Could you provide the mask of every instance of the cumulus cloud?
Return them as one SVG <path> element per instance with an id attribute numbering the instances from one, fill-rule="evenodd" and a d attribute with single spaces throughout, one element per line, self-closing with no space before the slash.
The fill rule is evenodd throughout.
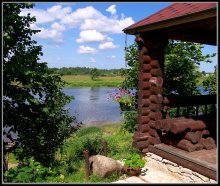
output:
<path id="1" fill-rule="evenodd" d="M 49 8 L 47 10 L 37 9 L 23 9 L 20 14 L 22 16 L 24 16 L 28 14 L 29 12 L 31 15 L 36 17 L 36 24 L 40 24 L 52 22 L 57 19 L 60 19 L 72 11 L 71 7 L 66 7 L 64 8 L 60 5 L 56 5 Z"/>
<path id="2" fill-rule="evenodd" d="M 116 14 L 117 10 L 116 12 L 116 5 L 111 5 L 110 7 L 106 9 L 106 11 L 111 13 L 112 15 Z"/>
<path id="3" fill-rule="evenodd" d="M 87 46 L 81 45 L 77 51 L 78 53 L 83 54 L 93 54 L 97 53 L 97 50 L 94 48 Z"/>
<path id="4" fill-rule="evenodd" d="M 61 18 L 61 22 L 65 24 L 66 24 L 71 27 L 75 27 L 83 21 L 87 19 L 97 19 L 102 16 L 102 14 L 94 8 L 91 6 L 87 6 L 89 7 L 81 8 L 77 9 L 76 11 L 71 13 L 71 14 L 66 15 Z"/>
<path id="5" fill-rule="evenodd" d="M 99 49 L 111 49 L 119 47 L 115 45 L 111 42 L 106 42 L 104 43 L 99 45 Z"/>
<path id="6" fill-rule="evenodd" d="M 35 34 L 34 37 L 42 39 L 51 39 L 56 43 L 62 43 L 63 41 L 63 36 L 61 31 L 60 33 L 60 29 L 64 29 L 61 25 L 57 24 L 53 24 L 51 27 L 46 29 L 42 27 L 38 27 L 36 24 L 32 24 L 31 23 L 30 28 L 36 30 L 41 30 L 41 31 Z"/>
<path id="7" fill-rule="evenodd" d="M 105 17 L 102 17 L 98 19 L 87 19 L 81 24 L 80 29 L 85 30 L 95 29 L 96 30 L 100 32 L 107 33 L 113 33 L 118 34 L 123 32 L 122 30 L 128 26 L 129 26 L 134 23 L 133 19 L 130 17 L 118 20 L 117 19 L 113 19 Z"/>
<path id="8" fill-rule="evenodd" d="M 65 30 L 65 26 L 60 24 L 56 22 L 55 22 L 51 25 L 51 29 L 52 28 L 59 31 L 64 31 Z"/>
<path id="9" fill-rule="evenodd" d="M 81 31 L 80 34 L 80 39 L 79 37 L 76 41 L 79 43 L 90 42 L 101 42 L 107 40 L 109 40 L 107 41 L 113 40 L 105 35 L 101 34 L 102 33 L 95 31 L 97 30 L 84 30 L 86 31 Z"/>

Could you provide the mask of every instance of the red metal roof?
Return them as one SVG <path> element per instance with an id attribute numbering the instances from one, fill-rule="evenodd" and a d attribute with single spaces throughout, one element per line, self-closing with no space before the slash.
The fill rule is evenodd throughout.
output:
<path id="1" fill-rule="evenodd" d="M 155 13 L 150 16 L 145 18 L 142 20 L 135 23 L 124 29 L 124 30 L 131 29 L 138 27 L 147 25 L 158 22 L 166 20 L 177 17 L 180 17 L 189 14 L 202 11 L 208 9 L 213 8 L 217 6 L 217 3 L 207 3 L 203 2 L 205 3 L 174 3 L 167 7 Z"/>

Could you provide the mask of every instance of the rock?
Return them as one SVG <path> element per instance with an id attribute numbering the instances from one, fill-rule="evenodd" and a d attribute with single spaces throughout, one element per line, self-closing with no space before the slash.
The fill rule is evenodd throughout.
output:
<path id="1" fill-rule="evenodd" d="M 167 165 L 168 170 L 175 173 L 179 173 L 180 171 L 179 172 L 179 167 L 175 167 L 171 165 Z"/>
<path id="2" fill-rule="evenodd" d="M 161 162 L 163 159 L 163 158 L 155 154 L 152 154 L 151 158 Z"/>
<path id="3" fill-rule="evenodd" d="M 192 170 L 191 170 L 187 168 L 182 168 L 179 170 L 183 173 L 191 175 L 192 174 Z"/>
<path id="4" fill-rule="evenodd" d="M 209 180 L 209 178 L 202 175 L 196 172 L 193 172 L 194 175 L 198 177 L 205 182 L 208 182 Z"/>
<path id="5" fill-rule="evenodd" d="M 105 177 L 115 172 L 120 171 L 121 171 L 123 167 L 120 163 L 113 159 L 105 156 L 99 155 L 94 155 L 89 158 L 90 166 L 90 168 L 94 175 L 102 177 Z"/>
<path id="6" fill-rule="evenodd" d="M 166 159 L 163 159 L 162 162 L 163 163 L 171 165 L 175 167 L 177 167 L 179 166 L 175 163 Z"/>

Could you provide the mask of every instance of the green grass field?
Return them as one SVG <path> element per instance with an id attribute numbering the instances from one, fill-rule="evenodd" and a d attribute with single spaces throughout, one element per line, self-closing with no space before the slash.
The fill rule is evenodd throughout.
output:
<path id="1" fill-rule="evenodd" d="M 99 79 L 93 80 L 92 80 L 90 75 L 64 75 L 63 77 L 62 75 L 62 80 L 66 81 L 68 84 L 67 83 L 66 87 L 116 87 L 120 85 L 122 83 L 123 79 L 121 76 L 109 77 L 111 76 L 101 77 L 97 78 Z"/>

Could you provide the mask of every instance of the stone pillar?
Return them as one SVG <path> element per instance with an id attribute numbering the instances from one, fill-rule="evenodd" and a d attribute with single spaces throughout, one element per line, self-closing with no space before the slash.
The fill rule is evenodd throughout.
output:
<path id="1" fill-rule="evenodd" d="M 149 145 L 153 145 L 161 143 L 160 138 L 161 134 L 155 128 L 155 121 L 162 119 L 162 107 L 163 95 L 162 97 L 163 89 L 163 81 L 164 59 L 164 49 L 167 44 L 167 39 L 163 38 L 159 35 L 137 35 L 135 40 L 138 44 L 139 50 L 139 69 L 138 80 L 139 78 L 138 87 L 138 124 L 137 131 L 134 133 L 132 146 L 140 150 L 144 153 L 148 152 Z"/>

